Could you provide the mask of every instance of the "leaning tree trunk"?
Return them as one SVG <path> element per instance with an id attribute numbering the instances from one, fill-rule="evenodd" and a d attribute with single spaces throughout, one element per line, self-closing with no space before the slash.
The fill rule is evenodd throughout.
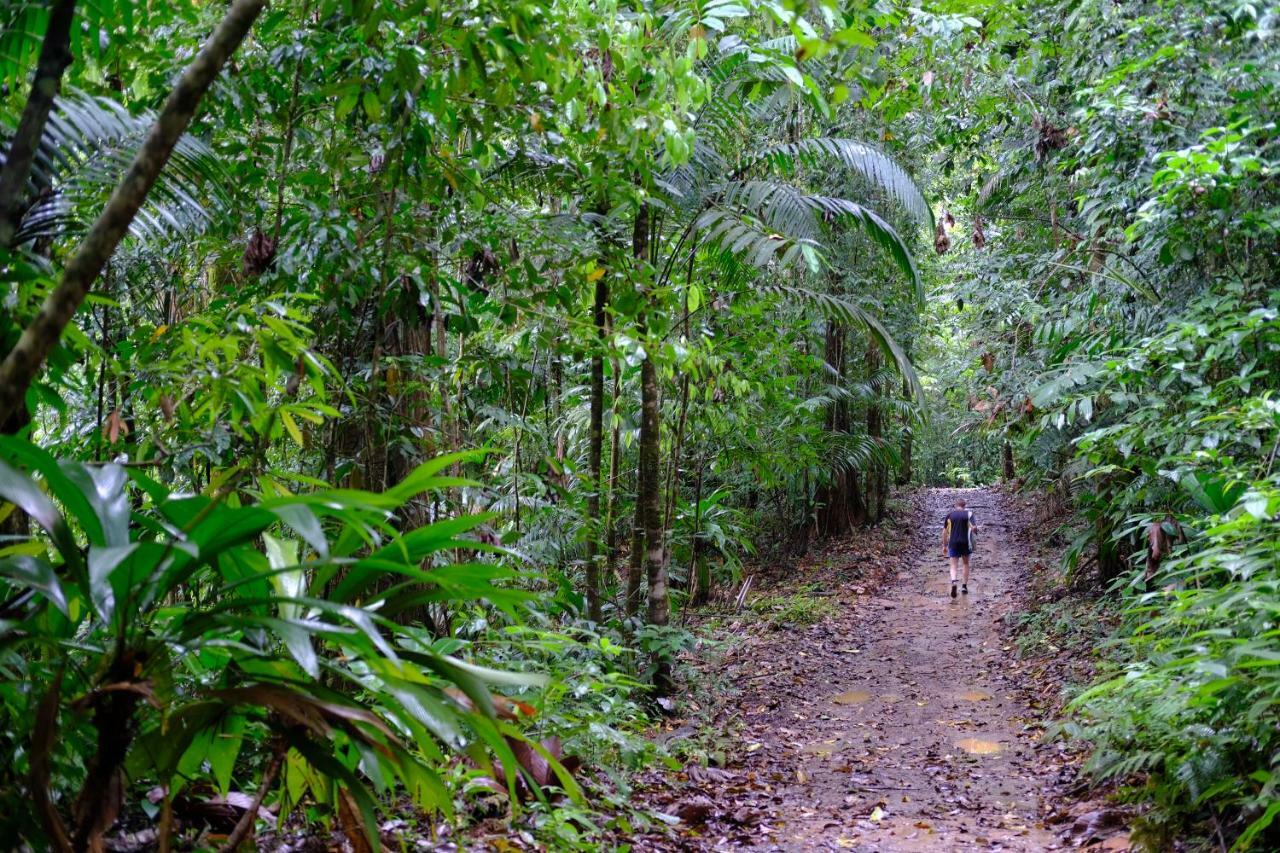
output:
<path id="1" fill-rule="evenodd" d="M 0 366 L 0 411 L 11 411 L 22 402 L 29 387 L 132 222 L 197 110 L 202 98 L 265 6 L 265 0 L 235 0 L 216 30 L 186 70 L 171 93 L 129 169 L 67 265 L 59 283 Z"/>
<path id="2" fill-rule="evenodd" d="M 0 170 L 0 248 L 12 248 L 26 200 L 26 190 L 36 153 L 56 97 L 60 89 L 62 75 L 72 60 L 69 47 L 76 0 L 61 0 L 52 5 L 30 93 Z M 31 415 L 26 405 L 25 395 L 4 408 L 5 414 L 0 415 L 0 435 L 19 435 L 31 422 Z M 26 536 L 30 530 L 26 513 L 16 507 L 0 524 L 0 535 Z"/>
<path id="3" fill-rule="evenodd" d="M 12 248 L 26 198 L 26 189 L 40 141 L 60 88 L 63 74 L 72 61 L 70 49 L 70 34 L 74 18 L 75 0 L 59 0 L 52 5 L 31 89 L 17 128 L 12 137 L 0 175 L 0 247 Z"/>

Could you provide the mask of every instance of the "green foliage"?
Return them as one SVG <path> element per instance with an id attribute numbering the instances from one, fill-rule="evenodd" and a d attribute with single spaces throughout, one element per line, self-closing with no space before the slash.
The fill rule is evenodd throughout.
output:
<path id="1" fill-rule="evenodd" d="M 456 484 L 436 473 L 453 461 L 447 458 L 422 466 L 391 492 L 322 491 L 245 503 L 230 497 L 228 485 L 240 474 L 232 468 L 210 495 L 176 495 L 145 476 L 112 464 L 57 463 L 41 450 L 10 438 L 1 446 L 0 494 L 35 520 L 50 538 L 9 544 L 0 563 L 5 582 L 4 707 L 9 788 L 29 774 L 37 803 L 79 800 L 73 838 L 89 838 L 111 823 L 126 800 L 100 793 L 121 772 L 133 786 L 160 785 L 169 803 L 206 764 L 224 795 L 229 788 L 245 743 L 280 757 L 287 812 L 305 796 L 332 804 L 339 789 L 358 803 L 369 838 L 377 839 L 374 791 L 402 790 L 424 809 L 449 815 L 452 799 L 433 766 L 444 750 L 462 750 L 470 743 L 495 753 L 512 780 L 517 764 L 506 738 L 524 736 L 498 716 L 486 685 L 535 686 L 542 677 L 492 670 L 454 657 L 430 637 L 386 618 L 410 584 L 437 602 L 469 601 L 483 596 L 510 608 L 521 596 L 492 585 L 510 573 L 479 563 L 419 567 L 424 558 L 455 548 L 486 550 L 481 543 L 458 538 L 484 521 L 484 516 L 446 520 L 398 534 L 392 524 L 402 507 L 428 491 Z M 12 812 L 8 837 L 48 838 L 64 832 L 47 804 L 38 813 Z M 394 579 L 371 609 L 366 589 L 373 576 Z"/>
<path id="2" fill-rule="evenodd" d="M 780 629 L 793 626 L 806 626 L 818 623 L 835 615 L 836 609 L 830 600 L 823 596 L 800 593 L 791 595 L 758 597 L 753 599 L 750 604 L 751 609 L 762 616 L 771 624 Z"/>
<path id="3" fill-rule="evenodd" d="M 917 244 L 934 216 L 917 180 L 925 152 L 886 133 L 875 105 L 885 90 L 876 42 L 904 20 L 891 5 L 738 3 L 388 2 L 321 0 L 269 6 L 199 107 L 188 133 L 18 412 L 0 414 L 4 459 L 0 557 L 6 591 L 0 696 L 10 765 L 0 791 L 13 834 L 59 848 L 58 824 L 70 827 L 72 848 L 150 822 L 165 844 L 190 842 L 196 829 L 183 810 L 229 791 L 259 797 L 281 818 L 361 834 L 379 811 L 398 810 L 407 836 L 443 821 L 466 824 L 496 786 L 501 813 L 523 810 L 548 845 L 589 849 L 603 829 L 565 768 L 581 758 L 610 780 L 594 794 L 626 820 L 627 773 L 660 756 L 645 739 L 651 677 L 697 650 L 691 632 L 638 618 L 630 587 L 645 593 L 642 491 L 659 493 L 658 536 L 672 591 L 646 617 L 715 597 L 739 582 L 745 560 L 808 532 L 836 491 L 877 518 L 926 398 L 913 364 L 923 291 Z M 226 9 L 218 4 L 76 3 L 71 56 L 30 180 L 16 199 L 18 238 L 0 251 L 0 358 L 10 353 L 65 270 L 185 67 Z M 48 18 L 47 4 L 11 2 L 0 8 L 0 126 L 7 141 L 21 122 Z M 640 397 L 657 393 L 657 453 L 641 458 Z M 92 814 L 79 804 L 82 790 L 111 790 Z M 804 620 L 822 608 L 810 601 L 785 612 Z"/>
<path id="4" fill-rule="evenodd" d="M 952 410 L 943 431 L 924 435 L 928 454 L 967 456 L 984 442 L 1007 441 L 1016 452 L 1017 472 L 1084 522 L 1066 557 L 1074 581 L 1109 589 L 1123 614 L 1098 683 L 1074 700 L 1067 729 L 1094 746 L 1090 767 L 1098 779 L 1122 781 L 1147 810 L 1146 843 L 1157 850 L 1202 831 L 1242 850 L 1275 848 L 1275 702 L 1276 530 L 1277 351 L 1275 272 L 1275 141 L 1274 14 L 1253 5 L 1206 0 L 1190 4 L 1130 3 L 1016 4 L 978 22 L 936 13 L 923 17 L 928 38 L 906 41 L 904 56 L 929 56 L 963 41 L 971 50 L 956 68 L 925 85 L 926 125 L 948 149 L 939 180 L 957 218 L 954 246 L 933 267 L 946 322 L 934 331 L 939 349 L 922 371 Z M 994 469 L 990 455 L 969 464 L 979 480 Z"/>

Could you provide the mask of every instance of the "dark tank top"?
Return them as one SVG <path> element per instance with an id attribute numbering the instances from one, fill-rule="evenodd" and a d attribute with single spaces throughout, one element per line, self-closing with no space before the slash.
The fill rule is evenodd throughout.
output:
<path id="1" fill-rule="evenodd" d="M 948 546 L 968 546 L 970 541 L 969 536 L 970 523 L 973 518 L 972 512 L 966 509 L 954 509 L 947 514 L 944 520 L 944 525 L 949 529 Z"/>

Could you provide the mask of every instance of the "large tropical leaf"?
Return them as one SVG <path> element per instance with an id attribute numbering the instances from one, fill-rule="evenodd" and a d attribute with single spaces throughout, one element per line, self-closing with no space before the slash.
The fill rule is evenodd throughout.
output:
<path id="1" fill-rule="evenodd" d="M 0 85 L 7 85 L 11 91 L 21 88 L 35 65 L 48 24 L 50 3 L 46 0 L 4 0 L 0 5 Z M 102 56 L 116 37 L 132 38 L 139 28 L 147 26 L 154 5 L 142 0 L 79 0 L 70 36 L 72 54 L 77 57 Z"/>

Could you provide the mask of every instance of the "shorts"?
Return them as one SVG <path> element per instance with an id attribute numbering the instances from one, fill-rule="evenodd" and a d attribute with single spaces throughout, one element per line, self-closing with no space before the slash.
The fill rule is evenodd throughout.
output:
<path id="1" fill-rule="evenodd" d="M 955 543 L 948 546 L 948 556 L 951 558 L 957 558 L 969 556 L 971 553 L 969 546 L 965 543 Z"/>

